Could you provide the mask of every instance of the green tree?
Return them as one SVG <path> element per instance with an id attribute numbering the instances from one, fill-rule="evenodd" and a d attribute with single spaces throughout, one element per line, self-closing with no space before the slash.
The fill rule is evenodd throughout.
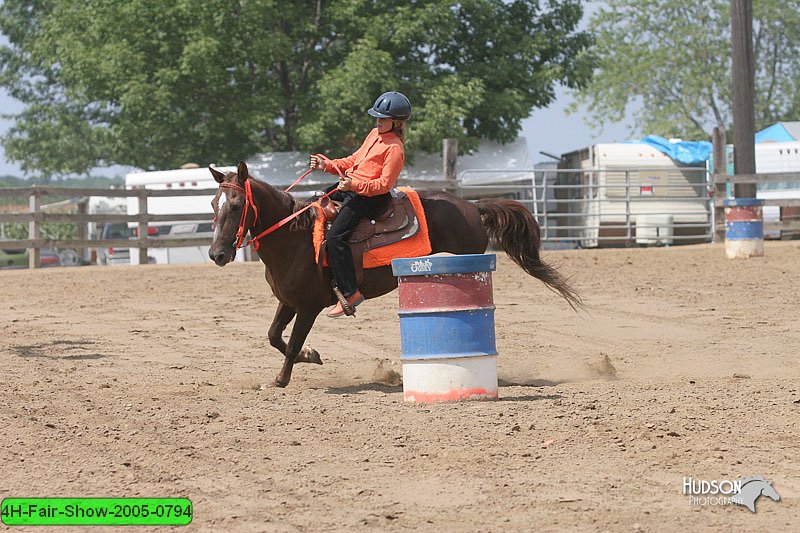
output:
<path id="1" fill-rule="evenodd" d="M 553 101 L 557 84 L 579 89 L 591 75 L 590 35 L 575 29 L 583 13 L 580 0 L 482 0 L 449 1 L 353 0 L 279 2 L 275 0 L 85 0 L 5 0 L 0 6 L 0 29 L 11 43 L 0 51 L 0 83 L 26 106 L 3 141 L 8 157 L 21 162 L 23 169 L 48 175 L 83 171 L 99 164 L 123 164 L 149 169 L 174 168 L 186 162 L 231 162 L 264 150 L 325 150 L 333 154 L 356 147 L 372 123 L 364 112 L 381 92 L 395 88 L 409 95 L 414 107 L 409 147 L 437 150 L 443 137 L 458 137 L 466 150 L 483 138 L 506 142 L 516 137 L 522 118 Z"/>
<path id="2" fill-rule="evenodd" d="M 607 5 L 591 17 L 590 28 L 597 38 L 593 52 L 600 59 L 592 81 L 577 92 L 576 105 L 585 104 L 589 111 L 591 125 L 595 127 L 622 119 L 631 107 L 638 108 L 634 115 L 636 129 L 648 133 L 689 138 L 706 138 L 716 125 L 728 129 L 732 122 L 730 11 L 730 0 L 608 0 Z M 755 78 L 756 94 L 755 108 L 757 127 L 763 127 L 775 121 L 797 119 L 800 114 L 800 12 L 798 0 L 754 0 L 753 9 Z"/>

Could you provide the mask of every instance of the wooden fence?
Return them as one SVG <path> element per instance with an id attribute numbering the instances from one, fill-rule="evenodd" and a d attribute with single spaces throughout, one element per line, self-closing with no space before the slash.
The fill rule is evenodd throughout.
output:
<path id="1" fill-rule="evenodd" d="M 28 211 L 24 213 L 0 213 L 0 223 L 28 223 L 28 239 L 6 241 L 5 248 L 29 248 L 29 267 L 34 268 L 40 267 L 41 249 L 46 248 L 74 248 L 84 258 L 86 249 L 107 247 L 139 248 L 139 264 L 147 264 L 148 248 L 166 248 L 209 245 L 212 239 L 207 236 L 163 239 L 148 237 L 148 224 L 162 222 L 211 221 L 211 213 L 157 214 L 148 214 L 148 199 L 156 197 L 214 196 L 218 189 L 175 189 L 157 190 L 140 188 L 131 190 L 121 189 L 73 188 L 51 186 L 33 186 L 22 188 L 0 188 L 0 198 L 28 197 Z M 724 237 L 725 228 L 723 207 L 724 187 L 727 183 L 796 183 L 800 190 L 800 173 L 784 173 L 780 174 L 760 174 L 732 176 L 717 174 L 712 175 L 716 193 L 715 205 L 718 236 Z M 87 214 L 88 197 L 137 197 L 138 214 Z M 787 234 L 800 234 L 800 199 L 766 199 L 764 205 L 781 207 L 781 221 L 767 229 L 779 229 Z M 102 224 L 109 223 L 136 223 L 139 235 L 131 239 L 90 239 L 88 233 L 88 223 Z M 74 223 L 76 227 L 76 239 L 52 239 L 40 237 L 41 224 L 48 222 Z M 73 198 L 72 202 L 78 205 L 78 213 L 51 213 L 41 208 L 48 198 Z M 419 181 L 404 181 L 402 185 L 462 192 L 454 180 Z M 317 189 L 319 185 L 301 184 L 292 190 L 301 194 Z"/>
<path id="2" fill-rule="evenodd" d="M 800 191 L 800 173 L 792 172 L 788 173 L 748 174 L 735 175 L 715 174 L 711 176 L 715 187 L 716 233 L 719 240 L 724 239 L 725 231 L 724 203 L 725 193 L 724 188 L 727 184 L 776 183 L 792 183 Z M 766 230 L 779 230 L 782 236 L 800 236 L 800 199 L 764 199 L 764 205 L 778 207 L 780 211 L 780 218 L 778 222 L 764 225 Z"/>
<path id="3" fill-rule="evenodd" d="M 211 221 L 212 216 L 209 212 L 176 214 L 148 214 L 148 198 L 160 197 L 208 196 L 210 200 L 217 192 L 218 188 L 202 189 L 173 189 L 157 190 L 141 188 L 135 189 L 116 189 L 74 188 L 51 186 L 33 186 L 22 188 L 0 188 L 0 198 L 28 197 L 28 211 L 24 213 L 0 213 L 0 223 L 28 223 L 28 238 L 3 242 L 3 248 L 27 248 L 29 252 L 29 268 L 38 268 L 41 263 L 41 249 L 46 248 L 75 248 L 80 257 L 85 257 L 87 249 L 111 247 L 139 249 L 139 264 L 147 264 L 148 248 L 167 248 L 210 245 L 210 236 L 161 239 L 149 237 L 147 228 L 150 223 L 192 221 Z M 138 198 L 138 214 L 88 214 L 87 207 L 89 197 Z M 88 223 L 137 223 L 138 236 L 131 239 L 89 239 Z M 52 239 L 39 237 L 42 224 L 48 222 L 73 223 L 76 227 L 76 239 Z M 52 213 L 42 209 L 45 200 L 65 197 L 78 206 L 77 213 Z M 429 181 L 407 181 L 401 185 L 423 188 L 433 188 L 454 191 L 455 184 L 443 180 Z M 301 183 L 291 191 L 301 197 L 319 188 L 320 184 L 305 184 Z"/>
<path id="4" fill-rule="evenodd" d="M 117 189 L 72 188 L 49 186 L 34 186 L 27 188 L 0 188 L 0 197 L 15 197 L 28 196 L 28 213 L 0 214 L 0 223 L 28 223 L 28 238 L 13 241 L 14 248 L 29 248 L 29 268 L 37 268 L 40 264 L 41 248 L 75 248 L 82 258 L 86 248 L 102 247 L 139 248 L 140 263 L 147 264 L 147 248 L 152 247 L 164 248 L 171 247 L 209 245 L 210 237 L 191 237 L 165 240 L 150 238 L 147 230 L 148 224 L 154 222 L 211 220 L 212 216 L 208 213 L 168 214 L 149 214 L 147 207 L 149 197 L 164 197 L 216 195 L 217 189 L 152 190 L 148 189 L 125 190 Z M 102 197 L 134 197 L 138 199 L 138 215 L 119 214 L 87 214 L 88 197 Z M 87 225 L 92 222 L 100 224 L 107 223 L 138 223 L 138 237 L 131 239 L 88 239 Z M 40 237 L 40 225 L 47 222 L 73 223 L 76 227 L 76 238 L 55 240 Z M 85 201 L 76 201 L 79 213 L 50 213 L 42 210 L 43 201 L 50 197 L 84 197 Z"/>

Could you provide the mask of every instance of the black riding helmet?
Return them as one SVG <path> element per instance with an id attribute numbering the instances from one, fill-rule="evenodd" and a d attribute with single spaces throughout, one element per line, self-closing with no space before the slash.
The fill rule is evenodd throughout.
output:
<path id="1" fill-rule="evenodd" d="M 399 92 L 391 91 L 383 94 L 376 100 L 372 108 L 367 111 L 370 116 L 377 118 L 388 118 L 402 120 L 406 120 L 410 119 L 412 111 L 410 101 L 406 96 Z"/>

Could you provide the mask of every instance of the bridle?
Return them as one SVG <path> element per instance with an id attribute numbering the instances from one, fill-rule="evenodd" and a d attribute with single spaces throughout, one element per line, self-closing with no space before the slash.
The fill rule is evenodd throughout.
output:
<path id="1" fill-rule="evenodd" d="M 337 189 L 335 188 L 303 208 L 282 219 L 245 243 L 245 237 L 248 231 L 254 227 L 258 219 L 258 209 L 253 200 L 250 179 L 246 179 L 243 187 L 235 183 L 225 182 L 220 183 L 219 189 L 228 188 L 244 193 L 245 201 L 236 235 L 235 250 L 251 244 L 257 252 L 260 246 L 260 240 L 267 235 L 285 225 L 322 200 L 332 195 Z M 309 175 L 315 169 L 309 169 L 283 191 L 288 192 L 298 183 Z M 247 227 L 247 216 L 250 209 L 254 212 L 253 222 Z M 331 163 L 330 159 L 320 153 L 314 155 L 323 160 L 327 165 Z M 338 167 L 334 166 L 341 180 L 346 179 Z"/>
<path id="2" fill-rule="evenodd" d="M 227 188 L 236 190 L 245 194 L 245 202 L 242 211 L 238 228 L 236 235 L 235 249 L 239 249 L 244 246 L 244 241 L 246 232 L 245 228 L 249 208 L 253 208 L 254 218 L 251 226 L 256 224 L 258 217 L 258 209 L 253 201 L 250 180 L 248 179 L 243 187 L 231 182 L 224 182 L 219 185 L 220 189 Z"/>

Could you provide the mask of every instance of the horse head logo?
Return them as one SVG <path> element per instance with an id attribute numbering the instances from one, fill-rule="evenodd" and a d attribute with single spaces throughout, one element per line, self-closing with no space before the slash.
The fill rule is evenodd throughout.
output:
<path id="1" fill-rule="evenodd" d="M 763 495 L 768 497 L 775 501 L 780 501 L 780 496 L 774 488 L 771 482 L 760 476 L 751 476 L 739 479 L 741 486 L 741 490 L 739 494 L 732 498 L 732 502 L 747 507 L 751 512 L 755 513 L 755 503 L 758 498 Z"/>

